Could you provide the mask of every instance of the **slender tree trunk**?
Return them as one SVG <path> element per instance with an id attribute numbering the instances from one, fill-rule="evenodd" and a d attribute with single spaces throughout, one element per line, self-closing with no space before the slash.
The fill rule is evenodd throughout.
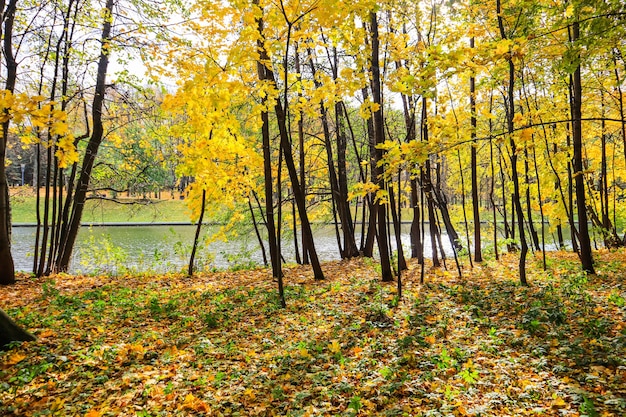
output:
<path id="1" fill-rule="evenodd" d="M 400 214 L 401 208 L 399 203 L 400 197 L 398 197 L 398 203 L 396 206 L 395 195 L 391 182 L 389 188 L 390 206 L 394 231 L 394 235 L 396 242 L 396 247 L 398 259 L 398 274 L 400 271 L 408 269 L 404 255 L 404 251 L 402 246 L 401 235 L 401 219 Z M 398 184 L 400 183 L 400 179 L 398 176 Z M 398 190 L 400 190 L 400 186 L 398 186 Z"/>
<path id="2" fill-rule="evenodd" d="M 570 233 L 572 244 L 572 250 L 578 254 L 579 254 L 579 236 L 574 217 L 574 180 L 572 170 L 573 172 L 573 157 L 570 153 L 570 158 L 567 163 L 568 183 L 568 195 L 567 193 L 568 200 L 567 204 L 569 207 L 568 219 L 570 226 Z M 571 150 L 572 144 L 572 136 L 570 130 L 570 126 L 569 122 L 566 126 L 567 132 L 566 138 L 567 148 Z M 570 75 L 570 91 L 573 84 L 572 78 Z"/>
<path id="3" fill-rule="evenodd" d="M 248 205 L 256 236 L 261 250 L 263 262 L 264 266 L 268 266 L 266 251 L 259 229 L 251 202 L 248 196 Z"/>
<path id="4" fill-rule="evenodd" d="M 479 194 L 479 187 L 477 171 L 478 162 L 477 147 L 477 127 L 476 104 L 476 99 L 475 76 L 472 71 L 470 79 L 470 107 L 471 117 L 470 121 L 471 127 L 471 138 L 472 142 L 471 147 L 471 182 L 472 202 L 474 226 L 474 260 L 477 262 L 482 262 L 481 233 Z M 470 40 L 470 48 L 474 49 L 475 41 L 473 36 Z"/>
<path id="5" fill-rule="evenodd" d="M 278 280 L 279 286 L 279 297 L 281 293 L 280 288 L 282 288 L 282 275 L 280 255 L 277 244 L 273 202 L 274 202 L 273 192 L 271 140 L 270 136 L 268 111 L 263 110 L 261 114 L 262 124 L 262 142 L 264 166 L 264 181 L 266 224 L 268 235 L 268 241 L 273 277 Z M 257 70 L 259 79 L 262 83 L 268 79 L 266 72 L 268 70 L 260 59 L 257 63 Z M 260 17 L 258 20 L 258 27 L 259 33 L 263 33 L 263 21 Z M 263 42 L 260 38 L 257 42 L 257 47 L 260 52 L 264 50 Z M 263 96 L 261 104 L 264 110 L 267 106 L 267 96 Z M 281 302 L 284 302 L 284 298 L 281 298 Z M 258 2 L 253 3 L 258 4 Z"/>
<path id="6" fill-rule="evenodd" d="M 525 173 L 526 191 L 526 203 L 527 219 L 529 230 L 529 232 L 533 246 L 539 251 L 539 238 L 532 217 L 531 197 L 530 186 L 530 174 L 528 149 L 525 147 L 524 152 L 525 159 L 524 160 Z M 536 179 L 539 181 L 539 178 Z"/>
<path id="7" fill-rule="evenodd" d="M 307 193 L 306 184 L 306 179 L 304 139 L 304 111 L 300 109 L 298 123 L 298 139 L 300 182 L 302 188 L 302 192 L 306 197 Z M 309 264 L 308 249 L 305 244 L 306 239 L 304 237 L 304 230 L 301 226 L 302 246 L 302 264 Z M 301 74 L 300 54 L 296 43 L 295 54 L 295 68 L 297 74 Z M 297 242 L 297 234 L 294 227 L 294 238 Z M 302 93 L 299 91 L 297 96 L 301 97 Z M 294 213 L 295 211 L 295 201 L 294 203 Z M 294 223 L 295 221 L 295 212 L 294 214 Z"/>
<path id="8" fill-rule="evenodd" d="M 416 178 L 411 178 L 410 183 L 411 191 L 411 206 L 413 217 L 411 224 L 411 229 L 410 233 L 411 237 L 411 258 L 417 258 L 420 264 L 424 262 L 423 253 L 423 245 L 421 229 L 420 202 L 418 196 L 418 184 Z"/>
<path id="9" fill-rule="evenodd" d="M 295 202 L 293 198 L 291 200 L 292 222 L 293 235 L 294 247 L 294 252 L 297 264 L 302 264 L 298 240 L 297 215 L 296 211 Z"/>
<path id="10" fill-rule="evenodd" d="M 614 73 L 616 84 L 617 99 L 619 106 L 619 113 L 621 121 L 621 127 L 620 131 L 621 135 L 623 150 L 625 162 L 626 162 L 626 118 L 624 102 L 623 94 L 622 89 L 622 81 L 619 72 L 617 63 L 618 57 L 622 55 L 617 48 L 614 48 L 612 56 L 614 64 Z"/>
<path id="11" fill-rule="evenodd" d="M 367 231 L 364 245 L 362 248 L 363 255 L 366 257 L 373 257 L 374 244 L 376 239 L 376 212 L 374 206 L 374 199 L 371 194 L 366 197 L 368 203 L 367 206 L 369 210 L 367 214 L 368 220 Z M 375 178 L 376 166 L 375 168 L 376 155 L 375 151 L 376 141 L 374 130 L 373 116 L 366 120 L 368 145 L 368 150 L 370 173 L 370 179 L 374 184 L 378 180 Z M 369 97 L 367 88 L 361 90 L 364 102 L 368 101 Z"/>
<path id="12" fill-rule="evenodd" d="M 10 124 L 10 117 L 2 125 L 2 137 L 0 140 L 0 285 L 5 285 L 15 283 L 15 275 L 14 264 L 11 252 L 10 234 L 11 228 L 11 223 L 9 193 L 9 189 L 6 174 L 6 154 Z M 13 26 L 17 4 L 17 0 L 10 0 L 6 6 L 3 0 L 0 4 L 0 8 L 4 13 L 4 33 L 2 34 L 4 38 L 4 55 L 6 66 L 6 76 L 5 89 L 12 93 L 14 92 L 17 76 L 17 63 L 13 54 L 12 42 L 13 40 Z M 5 112 L 9 112 L 8 108 Z"/>
<path id="13" fill-rule="evenodd" d="M 337 200 L 342 227 L 343 235 L 345 257 L 348 258 L 359 256 L 359 251 L 356 243 L 354 229 L 354 224 L 351 213 L 348 198 L 348 186 L 347 163 L 346 157 L 347 149 L 347 136 L 345 126 L 345 121 L 347 118 L 343 111 L 344 106 L 343 102 L 339 101 L 334 105 L 335 111 L 336 145 L 337 151 L 337 186 L 338 196 Z M 333 47 L 333 63 L 332 67 L 333 79 L 337 81 L 339 63 L 338 59 L 337 48 Z"/>
<path id="14" fill-rule="evenodd" d="M 457 148 L 457 157 L 461 182 L 461 205 L 462 209 L 465 228 L 465 231 L 468 248 L 468 258 L 470 263 L 470 267 L 473 268 L 472 253 L 471 255 L 470 245 L 469 224 L 467 216 L 466 206 L 465 189 L 465 183 L 461 158 L 459 150 Z"/>
<path id="15" fill-rule="evenodd" d="M 519 180 L 517 166 L 517 149 L 514 137 L 514 115 L 515 111 L 514 98 L 515 68 L 512 55 L 508 61 L 509 73 L 507 89 L 507 101 L 506 106 L 507 130 L 509 135 L 510 151 L 511 173 L 514 188 L 513 197 L 513 202 L 517 218 L 519 234 L 519 238 L 521 247 L 519 263 L 519 274 L 521 285 L 528 285 L 526 277 L 526 258 L 528 250 L 528 246 L 526 240 L 524 226 L 524 217 L 521 204 Z M 499 25 L 500 34 L 502 39 L 507 39 L 504 27 L 503 19 L 501 13 L 501 7 L 500 0 L 496 0 L 498 27 Z"/>
<path id="16" fill-rule="evenodd" d="M 374 133 L 377 146 L 384 142 L 384 129 L 380 71 L 379 56 L 379 43 L 378 22 L 376 12 L 370 12 L 371 26 L 372 45 L 371 68 L 371 79 L 373 102 L 379 106 L 373 115 Z M 377 228 L 378 246 L 381 265 L 382 281 L 393 281 L 393 276 L 391 266 L 388 242 L 387 227 L 387 221 L 385 205 L 381 203 L 379 199 L 375 199 L 373 206 L 377 217 Z M 383 150 L 376 146 L 375 153 L 375 164 L 374 177 L 380 190 L 385 190 L 385 181 L 383 175 L 382 169 L 377 163 L 383 159 Z"/>
<path id="17" fill-rule="evenodd" d="M 102 43 L 96 78 L 96 84 L 92 108 L 92 120 L 93 130 L 89 141 L 87 145 L 73 201 L 68 231 L 59 253 L 57 270 L 63 272 L 68 270 L 72 252 L 75 244 L 85 204 L 93 166 L 104 135 L 103 122 L 103 107 L 106 90 L 106 78 L 109 60 L 112 21 L 114 0 L 107 0 L 104 11 L 104 21 L 101 39 Z"/>
<path id="18" fill-rule="evenodd" d="M 587 219 L 585 190 L 584 185 L 584 173 L 582 149 L 582 114 L 581 116 L 582 98 L 581 67 L 579 63 L 573 75 L 572 98 L 571 102 L 572 106 L 572 140 L 574 152 L 573 166 L 575 178 L 576 197 L 578 220 L 578 227 L 580 242 L 580 257 L 583 270 L 591 274 L 595 274 L 593 263 L 591 244 Z M 580 36 L 579 22 L 575 21 L 572 25 L 572 41 L 575 45 Z"/>
<path id="19" fill-rule="evenodd" d="M 189 260 L 188 269 L 188 275 L 189 277 L 193 276 L 195 264 L 195 258 L 197 250 L 199 239 L 201 232 L 202 224 L 205 212 L 206 204 L 206 190 L 204 189 L 202 190 L 201 205 L 201 209 L 198 221 L 196 227 L 192 249 Z"/>
<path id="20" fill-rule="evenodd" d="M 495 198 L 495 184 L 496 180 L 494 155 L 493 150 L 493 139 L 489 139 L 490 157 L 490 166 L 491 172 L 490 191 L 489 195 L 492 208 L 493 224 L 493 237 L 494 253 L 497 261 L 499 258 L 498 239 L 497 216 L 497 212 Z M 490 117 L 489 122 L 489 137 L 492 138 L 493 128 L 493 122 Z M 490 94 L 489 107 L 489 112 L 493 111 L 493 94 Z"/>
<path id="21" fill-rule="evenodd" d="M 509 223 L 508 212 L 507 207 L 506 184 L 506 177 L 504 171 L 504 166 L 502 152 L 500 145 L 498 145 L 498 162 L 501 188 L 502 215 L 503 219 L 504 235 L 508 252 L 512 252 L 514 247 L 513 243 L 509 240 L 512 239 L 511 235 L 511 231 Z"/>
<path id="22" fill-rule="evenodd" d="M 286 125 L 286 110 L 279 99 L 275 99 L 274 108 L 276 115 L 282 152 L 284 159 L 293 188 L 295 198 L 299 214 L 302 224 L 307 247 L 309 248 L 309 254 L 314 275 L 316 280 L 323 280 L 324 276 L 315 247 L 311 227 L 306 209 L 306 204 L 305 197 L 299 182 L 297 171 L 292 153 L 292 149 Z M 261 38 L 259 45 L 260 62 L 263 67 L 263 79 L 276 87 L 276 79 L 272 70 L 262 63 L 270 60 Z M 261 23 L 259 33 L 263 34 Z M 282 276 L 279 282 L 282 283 Z M 262 19 L 258 20 L 262 23 Z"/>

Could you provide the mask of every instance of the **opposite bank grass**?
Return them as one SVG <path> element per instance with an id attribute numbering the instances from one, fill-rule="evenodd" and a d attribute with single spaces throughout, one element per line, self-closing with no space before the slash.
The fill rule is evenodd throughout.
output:
<path id="1" fill-rule="evenodd" d="M 519 286 L 513 256 L 465 270 L 462 278 L 444 269 L 426 268 L 425 284 L 419 284 L 419 266 L 414 263 L 404 277 L 405 295 L 400 301 L 395 296 L 395 284 L 381 284 L 374 263 L 356 260 L 323 264 L 327 280 L 315 281 L 308 267 L 290 267 L 285 270 L 287 309 L 280 309 L 272 276 L 267 268 L 199 275 L 191 278 L 179 275 L 137 276 L 54 276 L 37 280 L 22 275 L 15 286 L 0 288 L 0 306 L 39 338 L 36 342 L 16 346 L 0 355 L 0 415 L 156 416 L 185 415 L 236 416 L 347 416 L 358 415 L 407 416 L 481 415 L 616 416 L 626 415 L 626 291 L 623 280 L 626 263 L 625 251 L 596 253 L 598 276 L 587 276 L 579 270 L 575 255 L 560 253 L 551 254 L 546 272 L 535 259 L 529 265 L 531 287 Z"/>
<path id="2" fill-rule="evenodd" d="M 149 198 L 128 197 L 120 198 L 120 202 L 98 199 L 91 199 L 87 200 L 82 220 L 82 224 L 99 223 L 126 223 L 130 222 L 143 223 L 163 222 L 167 223 L 176 222 L 190 222 L 190 212 L 185 202 L 176 195 L 174 199 L 168 197 L 159 199 Z M 31 187 L 18 187 L 11 190 L 11 208 L 12 220 L 14 224 L 31 224 L 36 222 L 36 198 Z M 43 212 L 43 202 L 39 202 L 42 214 Z"/>

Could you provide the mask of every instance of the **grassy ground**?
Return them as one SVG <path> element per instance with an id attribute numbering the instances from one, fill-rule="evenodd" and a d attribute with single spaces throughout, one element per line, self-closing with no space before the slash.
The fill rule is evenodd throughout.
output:
<path id="1" fill-rule="evenodd" d="M 124 222 L 190 222 L 189 211 L 184 200 L 174 199 L 165 196 L 161 199 L 120 198 L 122 204 L 107 200 L 91 199 L 87 201 L 83 216 L 83 223 Z M 22 189 L 18 188 L 13 189 L 11 198 L 12 220 L 15 224 L 36 222 L 36 199 L 30 186 Z M 43 214 L 43 203 L 41 207 Z"/>
<path id="2" fill-rule="evenodd" d="M 290 267 L 285 270 L 287 309 L 280 309 L 268 269 L 206 274 L 191 278 L 176 275 L 120 277 L 56 276 L 37 280 L 21 276 L 16 286 L 0 288 L 0 306 L 37 336 L 39 341 L 22 345 L 0 355 L 0 415 L 158 416 L 183 415 L 235 416 L 341 416 L 364 415 L 397 416 L 509 416 L 532 415 L 567 416 L 626 416 L 626 289 L 623 278 L 626 267 L 626 251 L 597 253 L 597 277 L 580 273 L 575 255 L 561 253 L 551 254 L 546 272 L 535 258 L 529 262 L 531 287 L 521 287 L 517 281 L 514 255 L 498 263 L 488 262 L 459 278 L 454 272 L 426 267 L 425 284 L 420 285 L 418 264 L 404 276 L 404 296 L 400 302 L 395 297 L 395 283 L 382 284 L 372 262 L 357 260 L 324 264 L 326 281 L 315 281 L 308 267 Z"/>

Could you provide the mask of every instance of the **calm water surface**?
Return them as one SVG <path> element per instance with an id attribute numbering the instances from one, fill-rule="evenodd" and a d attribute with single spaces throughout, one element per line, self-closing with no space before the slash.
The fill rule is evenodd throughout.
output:
<path id="1" fill-rule="evenodd" d="M 133 272 L 178 272 L 187 266 L 196 226 L 188 225 L 165 226 L 161 225 L 142 225 L 140 226 L 113 226 L 81 227 L 71 267 L 70 273 L 90 273 L 97 272 L 120 273 L 129 270 Z M 254 230 L 250 228 L 241 232 L 238 236 L 226 242 L 219 240 L 203 245 L 199 255 L 204 266 L 208 268 L 224 268 L 253 263 L 261 265 L 263 261 L 259 245 Z M 12 248 L 16 270 L 30 272 L 33 268 L 33 256 L 36 227 L 17 226 L 13 227 Z M 333 225 L 314 226 L 316 249 L 321 260 L 335 260 L 340 259 Z M 288 262 L 294 261 L 293 236 L 284 236 L 283 241 L 283 255 Z M 406 253 L 410 247 L 409 224 L 403 227 L 402 242 Z M 204 226 L 205 236 L 213 234 L 218 230 L 218 226 Z M 443 244 L 451 256 L 451 249 L 447 237 L 443 235 Z M 426 256 L 430 256 L 429 249 L 427 244 Z M 357 245 L 360 239 L 357 235 Z"/>

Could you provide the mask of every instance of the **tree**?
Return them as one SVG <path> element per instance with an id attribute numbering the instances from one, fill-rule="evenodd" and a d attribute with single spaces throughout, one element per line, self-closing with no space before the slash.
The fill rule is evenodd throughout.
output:
<path id="1" fill-rule="evenodd" d="M 513 202 L 518 223 L 519 239 L 521 247 L 519 263 L 519 273 L 520 281 L 523 285 L 527 285 L 526 270 L 526 256 L 528 251 L 528 247 L 525 235 L 524 215 L 522 210 L 521 201 L 518 169 L 517 165 L 518 157 L 518 150 L 514 136 L 515 128 L 515 103 L 514 96 L 515 74 L 515 66 L 511 49 L 507 57 L 508 67 L 508 79 L 505 92 L 507 92 L 505 100 L 506 120 L 507 132 L 509 136 L 510 152 L 511 176 L 514 188 L 513 195 Z M 496 8 L 497 18 L 501 39 L 506 42 L 508 37 L 505 29 L 500 0 L 496 0 Z"/>
<path id="2" fill-rule="evenodd" d="M 573 165 L 576 190 L 576 199 L 578 219 L 578 227 L 580 246 L 580 256 L 583 270 L 591 274 L 594 273 L 593 259 L 588 224 L 586 197 L 583 169 L 582 132 L 582 116 L 581 112 L 582 102 L 582 90 L 580 56 L 576 58 L 578 64 L 575 69 L 572 77 L 571 96 L 572 132 L 572 141 L 574 153 L 573 158 Z M 577 48 L 576 43 L 580 37 L 580 24 L 577 18 L 572 24 L 571 29 L 571 37 L 572 47 Z"/>
<path id="3" fill-rule="evenodd" d="M 34 336 L 25 330 L 20 327 L 0 308 L 0 350 L 4 348 L 12 342 L 25 341 L 32 341 L 36 340 Z"/>
<path id="4" fill-rule="evenodd" d="M 386 193 L 385 189 L 386 187 L 385 180 L 380 163 L 383 159 L 383 150 L 381 146 L 384 142 L 384 127 L 383 110 L 381 92 L 381 80 L 379 55 L 380 51 L 380 44 L 378 26 L 378 21 L 376 12 L 372 11 L 370 14 L 371 46 L 372 51 L 371 60 L 371 86 L 373 102 L 376 107 L 372 117 L 373 118 L 374 134 L 375 143 L 370 146 L 376 147 L 374 153 L 375 158 L 372 162 L 372 177 L 378 187 L 378 196 L 374 199 L 373 210 L 376 215 L 377 225 L 377 240 L 381 266 L 382 281 L 393 281 L 393 275 L 391 266 L 388 241 L 386 208 L 382 196 Z"/>
<path id="5" fill-rule="evenodd" d="M 6 152 L 9 135 L 9 131 L 11 120 L 9 106 L 5 106 L 2 117 L 2 136 L 0 139 L 0 284 L 4 285 L 15 283 L 15 276 L 13 259 L 11 254 L 10 233 L 11 224 L 9 198 L 9 192 L 6 174 Z M 5 84 L 5 99 L 11 97 L 15 89 L 15 85 L 17 76 L 17 63 L 14 56 L 12 44 L 13 40 L 13 26 L 16 10 L 17 0 L 9 0 L 7 5 L 3 0 L 0 4 L 0 9 L 3 13 L 3 55 L 6 61 L 7 74 Z"/>
<path id="6" fill-rule="evenodd" d="M 66 231 L 60 235 L 61 241 L 56 270 L 67 271 L 78 232 L 91 178 L 91 174 L 99 148 L 104 136 L 103 117 L 103 106 L 107 88 L 106 79 L 109 62 L 112 20 L 114 0 L 107 0 L 103 12 L 104 18 L 101 37 L 101 50 L 97 69 L 96 84 L 92 106 L 92 132 L 83 159 L 74 194 L 71 213 L 69 217 Z"/>

